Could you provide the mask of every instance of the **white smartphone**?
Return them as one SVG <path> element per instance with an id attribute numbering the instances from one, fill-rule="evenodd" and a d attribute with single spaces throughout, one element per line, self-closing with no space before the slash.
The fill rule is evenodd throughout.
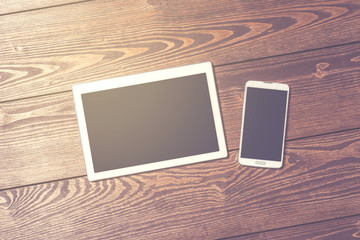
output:
<path id="1" fill-rule="evenodd" d="M 289 86 L 285 84 L 257 81 L 248 81 L 245 86 L 245 91 L 243 111 L 241 139 L 240 138 L 239 159 L 240 164 L 250 166 L 272 168 L 281 168 L 283 164 L 283 160 L 286 126 L 288 105 L 289 93 Z"/>

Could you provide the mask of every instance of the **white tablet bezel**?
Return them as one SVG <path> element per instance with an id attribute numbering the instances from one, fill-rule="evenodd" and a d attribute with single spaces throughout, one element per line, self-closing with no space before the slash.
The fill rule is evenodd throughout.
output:
<path id="1" fill-rule="evenodd" d="M 197 64 L 150 72 L 126 76 L 75 85 L 72 87 L 76 111 L 78 119 L 80 133 L 88 179 L 92 181 L 131 174 L 172 167 L 227 157 L 228 155 L 222 121 L 213 70 L 211 62 L 206 62 Z M 186 76 L 197 75 L 205 72 L 209 90 L 210 99 L 215 125 L 219 150 L 215 152 L 208 153 L 167 160 L 134 166 L 100 172 L 95 172 L 91 153 L 82 100 L 82 94 L 141 84 L 166 80 Z"/>
<path id="2" fill-rule="evenodd" d="M 239 163 L 243 165 L 256 167 L 273 168 L 280 168 L 283 166 L 283 162 L 285 142 L 286 131 L 287 121 L 287 117 L 289 97 L 289 87 L 287 84 L 268 82 L 256 81 L 250 80 L 246 82 L 245 87 L 244 102 L 243 106 L 242 121 L 241 129 L 242 129 L 241 133 L 239 151 Z M 276 161 L 260 159 L 249 158 L 245 158 L 241 157 L 244 123 L 245 115 L 246 111 L 246 107 L 247 91 L 248 87 L 274 90 L 287 91 L 286 107 L 285 114 L 285 118 L 283 135 L 282 150 L 281 157 L 281 161 Z"/>

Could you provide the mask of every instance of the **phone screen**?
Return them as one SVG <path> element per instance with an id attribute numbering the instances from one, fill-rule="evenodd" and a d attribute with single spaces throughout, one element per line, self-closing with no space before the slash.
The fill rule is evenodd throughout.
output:
<path id="1" fill-rule="evenodd" d="M 241 158 L 247 158 L 277 161 L 281 161 L 283 148 L 284 129 L 287 100 L 288 91 L 267 89 L 247 87 L 244 122 L 243 129 L 243 136 L 241 146 Z"/>

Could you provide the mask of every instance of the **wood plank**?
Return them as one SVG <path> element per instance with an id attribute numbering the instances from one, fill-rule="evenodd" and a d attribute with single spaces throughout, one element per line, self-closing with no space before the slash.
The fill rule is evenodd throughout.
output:
<path id="1" fill-rule="evenodd" d="M 218 89 L 228 149 L 238 149 L 240 136 L 244 87 L 246 81 L 250 79 L 267 80 L 278 82 L 284 82 L 290 85 L 291 90 L 288 121 L 287 140 L 292 139 L 360 127 L 360 90 L 360 44 L 353 44 L 348 46 L 344 46 L 279 57 L 248 62 L 215 68 Z M 86 174 L 85 169 L 76 117 L 71 92 L 34 98 L 0 104 L 0 168 L 5 173 L 0 175 L 0 189 L 78 176 Z"/>
<path id="2" fill-rule="evenodd" d="M 291 239 L 305 239 L 309 240 L 322 239 L 358 239 L 360 236 L 360 215 L 338 219 L 321 222 L 313 223 L 282 229 L 273 230 L 261 233 L 253 234 L 248 235 L 229 238 L 228 240 L 247 240 L 270 239 L 284 240 Z"/>
<path id="3" fill-rule="evenodd" d="M 65 180 L 0 191 L 0 231 L 5 239 L 73 238 L 136 239 L 178 239 L 211 239 L 245 234 L 352 215 L 360 213 L 360 129 L 287 142 L 285 166 L 280 170 L 245 167 L 238 164 L 238 151 L 232 151 L 227 159 L 191 165 L 95 182 L 88 182 L 86 177 Z"/>
<path id="4" fill-rule="evenodd" d="M 0 166 L 4 167 L 0 179 L 1 187 L 10 187 L 19 186 L 19 183 L 24 184 L 31 184 L 41 181 L 48 181 L 86 174 L 77 121 L 75 114 L 73 99 L 70 93 L 65 94 L 55 95 L 13 102 L 6 104 L 0 104 L 0 130 L 1 134 L 0 139 Z"/>
<path id="5" fill-rule="evenodd" d="M 226 138 L 230 149 L 235 149 L 239 146 L 241 129 L 243 97 L 245 83 L 249 80 L 255 80 L 287 83 L 290 87 L 290 94 L 287 133 L 287 139 L 299 138 L 360 127 L 360 110 L 359 106 L 360 100 L 360 43 L 338 47 L 259 60 L 215 68 L 225 129 Z"/>
<path id="6" fill-rule="evenodd" d="M 88 0 L 41 0 L 23 1 L 5 0 L 1 0 L 0 3 L 0 15 L 7 14 L 16 13 L 26 11 L 57 6 L 65 4 L 82 2 Z"/>
<path id="7" fill-rule="evenodd" d="M 43 11 L 35 11 L 3 16 L 0 21 L 0 50 L 1 54 L 0 67 L 1 82 L 0 87 L 0 101 L 10 100 L 69 90 L 72 84 L 102 79 L 205 61 L 212 61 L 216 66 L 241 61 L 318 48 L 351 42 L 360 41 L 360 2 L 355 0 L 321 1 L 311 0 L 302 2 L 286 0 L 280 4 L 275 0 L 268 1 L 256 0 L 250 2 L 225 0 L 217 1 L 167 1 L 145 0 L 107 1 L 99 0 L 47 9 Z"/>

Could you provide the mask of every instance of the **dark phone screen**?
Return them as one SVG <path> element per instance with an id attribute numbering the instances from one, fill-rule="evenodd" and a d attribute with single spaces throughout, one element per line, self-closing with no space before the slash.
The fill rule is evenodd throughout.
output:
<path id="1" fill-rule="evenodd" d="M 264 160 L 281 161 L 283 138 L 287 100 L 288 91 L 256 88 L 248 87 L 247 91 L 244 121 L 241 151 L 241 158 L 247 158 L 260 159 Z"/>

